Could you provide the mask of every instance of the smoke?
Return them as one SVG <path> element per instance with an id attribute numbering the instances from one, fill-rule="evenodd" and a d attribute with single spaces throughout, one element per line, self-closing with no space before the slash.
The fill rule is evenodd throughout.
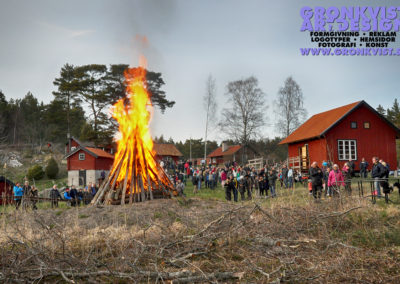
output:
<path id="1" fill-rule="evenodd" d="M 145 1 L 112 1 L 108 2 L 106 9 L 110 11 L 110 15 L 107 18 L 107 25 L 110 25 L 113 32 L 111 36 L 118 46 L 118 52 L 129 58 L 129 63 L 134 66 L 139 64 L 138 60 L 141 55 L 145 56 L 149 64 L 148 69 L 157 71 L 163 63 L 163 58 L 162 49 L 160 49 L 169 34 L 175 27 L 177 14 L 175 0 L 162 1 L 160 0 L 147 0 Z"/>

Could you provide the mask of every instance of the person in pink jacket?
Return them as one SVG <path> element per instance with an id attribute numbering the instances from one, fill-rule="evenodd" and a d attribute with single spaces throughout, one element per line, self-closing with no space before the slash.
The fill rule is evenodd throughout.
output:
<path id="1" fill-rule="evenodd" d="M 342 173 L 339 169 L 338 165 L 336 164 L 334 165 L 333 166 L 333 170 L 330 171 L 328 179 L 328 190 L 330 191 L 330 195 L 335 194 L 336 196 L 339 191 L 340 187 L 340 186 L 344 185 L 344 178 Z"/>

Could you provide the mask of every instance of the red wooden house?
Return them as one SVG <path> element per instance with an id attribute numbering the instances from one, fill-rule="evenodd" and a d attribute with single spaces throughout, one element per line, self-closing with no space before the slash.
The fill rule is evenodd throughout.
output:
<path id="1" fill-rule="evenodd" d="M 68 143 L 67 142 L 66 152 L 68 176 L 68 185 L 73 185 L 83 187 L 89 183 L 99 183 L 103 176 L 107 175 L 113 163 L 114 159 L 113 155 L 107 152 L 102 149 L 86 146 L 77 139 L 72 137 Z"/>
<path id="2" fill-rule="evenodd" d="M 397 168 L 396 139 L 400 138 L 400 130 L 364 101 L 357 102 L 314 115 L 279 144 L 288 144 L 288 151 L 289 163 L 295 167 L 297 162 L 301 170 L 308 170 L 310 162 L 317 161 L 320 165 L 324 160 L 336 163 L 341 167 L 351 158 L 355 162 L 357 171 L 360 162 L 364 157 L 371 167 L 371 160 L 373 156 L 377 156 L 385 161 L 393 168 Z"/>
<path id="3" fill-rule="evenodd" d="M 257 155 L 256 151 L 251 147 L 247 147 L 246 155 L 244 152 L 244 147 L 241 145 L 235 145 L 229 146 L 226 142 L 222 142 L 222 145 L 207 156 L 207 164 L 210 163 L 216 165 L 220 165 L 224 164 L 228 162 L 236 162 L 242 164 L 248 160 L 248 158 L 255 158 Z"/>
<path id="4" fill-rule="evenodd" d="M 175 164 L 177 164 L 179 159 L 183 156 L 181 152 L 178 150 L 174 144 L 162 143 L 154 143 L 153 148 L 156 154 L 156 158 L 158 161 L 165 160 L 174 161 Z"/>
<path id="5" fill-rule="evenodd" d="M 14 199 L 13 192 L 14 183 L 11 181 L 2 176 L 0 176 L 0 205 L 3 205 L 8 204 L 13 202 L 13 197 Z"/>

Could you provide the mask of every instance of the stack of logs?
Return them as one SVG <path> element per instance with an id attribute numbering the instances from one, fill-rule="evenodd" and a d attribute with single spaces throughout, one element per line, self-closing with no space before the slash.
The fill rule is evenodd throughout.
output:
<path id="1" fill-rule="evenodd" d="M 111 170 L 101 185 L 91 203 L 95 205 L 104 204 L 121 204 L 139 202 L 156 198 L 166 198 L 171 197 L 175 189 L 164 170 L 156 163 L 157 167 L 156 172 L 147 163 L 143 152 L 142 151 L 143 157 L 144 165 L 138 165 L 141 159 L 138 159 L 138 157 L 129 155 L 127 162 L 129 166 L 131 156 L 134 160 L 131 167 L 126 166 L 126 169 L 133 169 L 130 176 L 127 171 L 123 182 L 117 182 L 117 178 L 120 174 L 121 168 L 123 167 L 124 155 L 123 155 Z M 152 179 L 149 173 L 150 171 L 153 177 L 157 177 Z M 129 181 L 129 176 L 131 177 Z M 153 154 L 152 157 L 154 159 Z"/>

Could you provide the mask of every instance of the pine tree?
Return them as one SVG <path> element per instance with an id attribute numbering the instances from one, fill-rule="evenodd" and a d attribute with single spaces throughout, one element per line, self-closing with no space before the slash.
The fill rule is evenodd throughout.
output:
<path id="1" fill-rule="evenodd" d="M 383 107 L 383 106 L 379 104 L 377 108 L 376 109 L 377 112 L 386 117 L 386 111 Z"/>
<path id="2" fill-rule="evenodd" d="M 390 109 L 387 110 L 387 117 L 389 121 L 390 121 L 398 127 L 400 127 L 400 107 L 397 99 L 395 99 L 393 105 Z"/>

